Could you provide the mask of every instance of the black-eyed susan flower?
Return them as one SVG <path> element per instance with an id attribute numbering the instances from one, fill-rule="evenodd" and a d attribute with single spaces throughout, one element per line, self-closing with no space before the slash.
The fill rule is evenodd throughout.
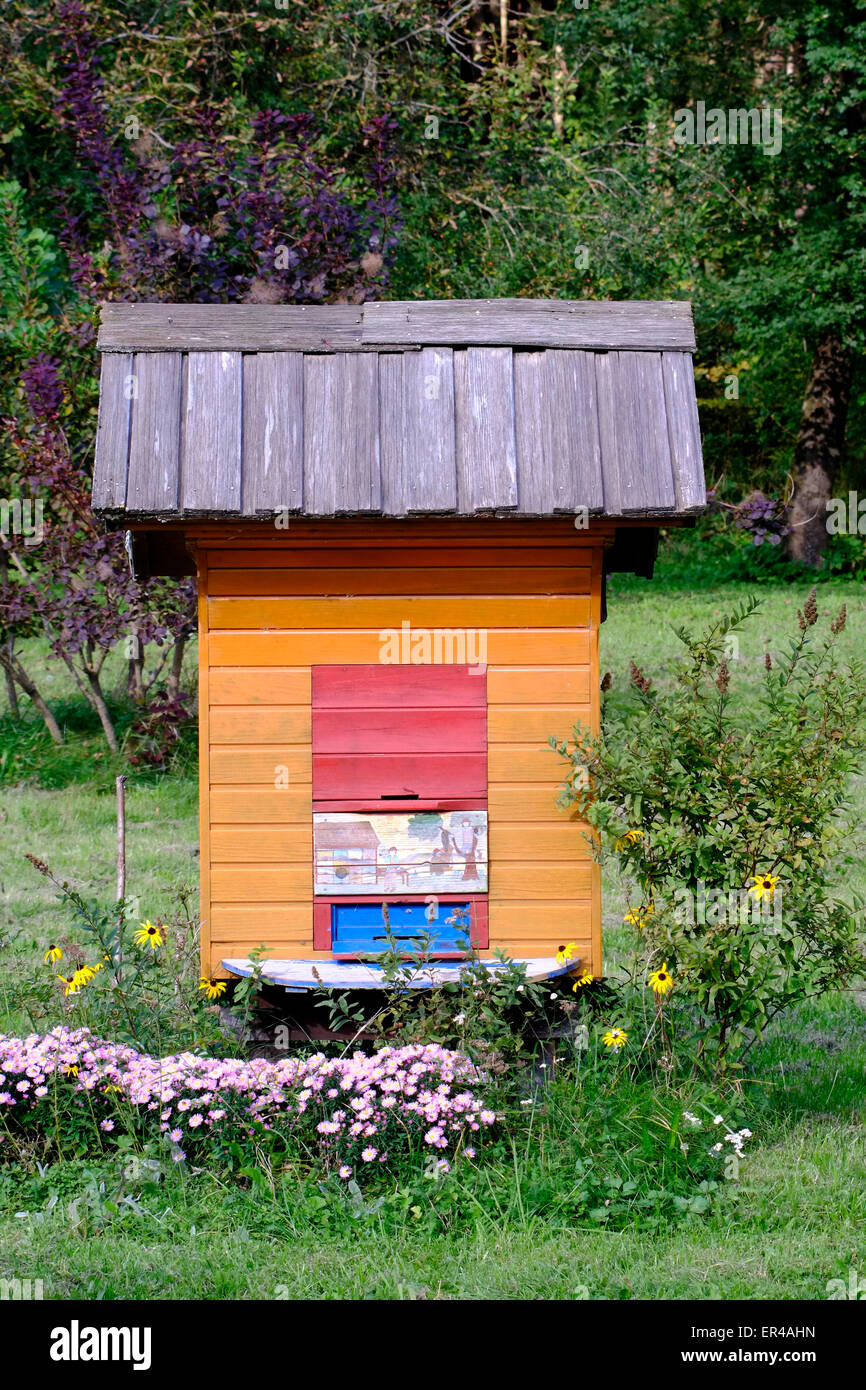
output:
<path id="1" fill-rule="evenodd" d="M 651 972 L 648 978 L 648 984 L 655 994 L 659 996 L 663 996 L 673 988 L 674 982 L 672 975 L 668 971 L 666 961 L 661 967 Z"/>
<path id="2" fill-rule="evenodd" d="M 647 903 L 631 910 L 624 916 L 624 923 L 640 928 L 644 925 L 646 918 L 654 911 L 652 903 Z"/>
<path id="3" fill-rule="evenodd" d="M 762 874 L 754 875 L 752 885 L 749 889 L 749 894 L 754 898 L 759 901 L 766 897 L 772 897 L 780 877 L 767 872 Z"/>
<path id="4" fill-rule="evenodd" d="M 74 1078 L 78 1076 L 79 1072 L 79 1068 L 77 1064 L 68 1064 L 63 1070 L 63 1074 Z"/>
<path id="5" fill-rule="evenodd" d="M 621 852 L 626 848 L 633 846 L 642 837 L 644 833 L 642 829 L 637 828 L 630 829 L 621 837 L 617 839 L 615 846 L 616 852 Z"/>
<path id="6" fill-rule="evenodd" d="M 63 985 L 64 989 L 64 995 L 68 996 L 77 994 L 86 982 L 86 980 L 82 979 L 77 969 L 70 978 L 59 975 L 56 977 L 59 983 Z"/>
<path id="7" fill-rule="evenodd" d="M 55 963 L 62 959 L 62 951 L 59 946 L 52 944 L 44 954 L 44 963 L 48 964 Z"/>
<path id="8" fill-rule="evenodd" d="M 627 1044 L 628 1035 L 623 1029 L 617 1028 L 611 1028 L 602 1037 L 602 1042 L 604 1046 L 609 1047 L 617 1051 Z"/>
<path id="9" fill-rule="evenodd" d="M 155 950 L 163 945 L 164 937 L 160 927 L 146 921 L 141 924 L 133 939 L 136 945 L 143 948 L 148 947 Z"/>
<path id="10" fill-rule="evenodd" d="M 216 1000 L 224 994 L 226 989 L 226 985 L 225 981 L 203 978 L 200 983 L 199 990 L 205 993 L 206 997 L 210 1000 Z"/>
<path id="11" fill-rule="evenodd" d="M 590 969 L 584 968 L 577 976 L 572 987 L 572 991 L 576 993 L 582 988 L 592 983 L 594 977 Z"/>
<path id="12" fill-rule="evenodd" d="M 577 955 L 578 950 L 576 942 L 571 941 L 564 945 L 560 946 L 557 951 L 555 959 L 559 965 L 565 965 Z"/>

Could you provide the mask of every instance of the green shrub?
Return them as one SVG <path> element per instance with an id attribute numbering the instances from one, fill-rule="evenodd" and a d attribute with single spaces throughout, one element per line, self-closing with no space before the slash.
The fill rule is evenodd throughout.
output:
<path id="1" fill-rule="evenodd" d="M 669 1017 L 697 1024 L 700 1054 L 710 1045 L 721 1070 L 781 1009 L 844 984 L 864 966 L 857 929 L 862 904 L 843 901 L 830 878 L 841 879 L 854 850 L 854 829 L 846 803 L 846 787 L 858 760 L 860 714 L 866 690 L 861 666 L 841 666 L 834 648 L 845 623 L 844 607 L 821 640 L 814 640 L 818 614 L 814 588 L 799 615 L 799 630 L 781 657 L 766 655 L 760 719 L 744 717 L 736 701 L 736 680 L 725 653 L 737 650 L 730 638 L 760 606 L 754 598 L 712 625 L 700 639 L 678 631 L 685 648 L 671 693 L 657 693 L 641 670 L 630 664 L 635 702 L 605 720 L 601 738 L 575 728 L 573 741 L 550 740 L 570 765 L 562 802 L 576 805 L 598 833 L 600 852 L 612 851 L 638 884 L 640 897 L 628 917 L 640 934 L 639 962 L 645 972 L 668 964 L 681 1005 Z"/>

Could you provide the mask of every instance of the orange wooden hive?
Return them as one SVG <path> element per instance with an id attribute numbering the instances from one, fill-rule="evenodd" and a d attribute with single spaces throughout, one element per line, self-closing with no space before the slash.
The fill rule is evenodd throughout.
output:
<path id="1" fill-rule="evenodd" d="M 534 975 L 554 974 L 557 946 L 577 941 L 581 963 L 601 973 L 601 886 L 581 822 L 555 804 L 564 769 L 546 739 L 599 721 L 599 628 L 604 616 L 604 575 L 617 568 L 650 575 L 659 525 L 695 515 L 705 501 L 691 355 L 695 343 L 688 304 L 518 300 L 322 306 L 105 305 L 100 336 L 103 364 L 93 509 L 130 532 L 134 564 L 142 575 L 198 573 L 199 598 L 202 970 L 208 975 L 245 972 L 250 948 L 267 943 L 270 979 L 302 988 L 311 967 L 356 960 L 396 938 L 409 950 L 424 936 L 443 965 L 459 957 L 466 930 L 486 958 L 500 951 L 532 961 Z"/>

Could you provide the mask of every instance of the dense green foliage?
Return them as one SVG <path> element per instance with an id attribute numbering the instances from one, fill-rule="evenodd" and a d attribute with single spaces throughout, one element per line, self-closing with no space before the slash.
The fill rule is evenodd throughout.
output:
<path id="1" fill-rule="evenodd" d="M 348 10 L 335 0 L 285 6 L 101 4 L 85 11 L 117 174 L 156 190 L 148 216 L 165 249 L 186 223 L 211 241 L 184 296 L 198 296 L 218 258 L 239 251 L 233 208 L 208 202 L 204 186 L 225 168 L 242 184 L 256 164 L 256 112 L 312 113 L 315 157 L 335 175 L 334 193 L 360 204 L 371 192 L 366 130 L 376 119 L 395 119 L 393 188 L 403 221 L 387 293 L 400 296 L 689 297 L 695 306 L 708 478 L 725 478 L 733 501 L 754 487 L 783 492 L 814 342 L 826 328 L 837 330 L 856 360 L 843 486 L 863 484 L 864 382 L 861 372 L 866 273 L 864 189 L 866 18 L 861 4 L 793 0 L 770 7 L 738 0 L 722 14 L 707 0 L 678 0 L 658 11 L 637 0 L 594 1 L 585 10 L 551 0 L 517 0 L 508 7 L 504 50 L 499 5 L 388 0 Z M 129 260 L 118 262 L 121 220 L 92 164 L 93 136 L 64 64 L 79 7 L 20 2 L 10 5 L 1 45 L 4 173 L 0 203 L 5 409 L 13 405 L 21 362 L 37 348 L 56 351 L 74 388 L 76 431 L 85 442 L 92 438 L 95 402 L 92 342 L 84 325 L 99 294 L 162 295 L 158 277 L 132 284 Z M 781 149 L 773 156 L 755 144 L 677 144 L 674 113 L 697 103 L 728 109 L 768 106 L 781 114 Z M 283 156 L 285 233 L 293 252 L 305 243 L 293 202 L 310 190 Z M 179 157 L 190 141 L 200 141 L 199 194 L 189 199 L 190 164 Z M 323 287 L 325 298 L 346 294 L 345 281 Z M 81 253 L 88 257 L 89 288 L 79 273 Z M 75 218 L 75 265 L 67 261 Z M 374 271 L 366 293 L 383 293 Z"/>
<path id="2" fill-rule="evenodd" d="M 844 606 L 823 637 L 815 638 L 819 616 L 814 588 L 798 614 L 798 632 L 779 654 L 765 653 L 762 697 L 757 721 L 747 714 L 736 694 L 740 634 L 760 606 L 755 599 L 716 619 L 698 639 L 679 629 L 685 653 L 675 669 L 674 691 L 662 693 L 633 661 L 630 674 L 637 705 L 606 719 L 600 738 L 578 727 L 572 743 L 550 740 L 570 766 L 563 801 L 576 805 L 599 833 L 600 849 L 615 853 L 635 883 L 636 899 L 629 914 L 644 942 L 644 969 L 668 968 L 685 995 L 685 1024 L 711 1040 L 723 1065 L 730 1051 L 739 1059 L 749 1038 L 779 1012 L 808 997 L 835 989 L 863 972 L 859 917 L 827 874 L 852 862 L 859 850 L 856 818 L 846 797 L 861 754 L 861 712 L 866 694 L 862 665 L 840 663 L 835 650 L 847 618 Z"/>

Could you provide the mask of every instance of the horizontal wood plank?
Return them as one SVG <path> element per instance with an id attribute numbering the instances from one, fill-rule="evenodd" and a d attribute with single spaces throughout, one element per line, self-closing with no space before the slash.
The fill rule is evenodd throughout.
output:
<path id="1" fill-rule="evenodd" d="M 308 706 L 258 707 L 251 709 L 244 707 L 216 706 L 211 709 L 209 725 L 211 744 L 267 744 L 286 745 L 309 744 L 311 737 L 311 712 Z"/>
<path id="2" fill-rule="evenodd" d="M 590 616 L 589 596 L 469 596 L 469 602 L 456 595 L 434 598 L 410 596 L 403 598 L 216 598 L 208 600 L 209 631 L 270 629 L 283 630 L 320 628 L 343 629 L 386 629 L 400 634 L 404 623 L 410 625 L 412 638 L 416 629 L 448 631 L 454 634 L 446 650 L 463 649 L 462 662 L 467 663 L 466 633 L 496 627 L 539 628 L 588 627 Z"/>
<path id="3" fill-rule="evenodd" d="M 392 709 L 347 711 L 330 709 L 313 711 L 313 748 L 315 754 L 365 755 L 390 753 L 407 754 L 427 753 L 438 754 L 461 752 L 484 753 L 486 748 L 486 717 L 484 709 L 399 708 L 396 704 Z"/>
<path id="4" fill-rule="evenodd" d="M 312 863 L 300 864 L 289 863 L 284 865 L 213 865 L 211 871 L 211 893 L 213 903 L 260 903 L 297 902 L 312 894 Z"/>
<path id="5" fill-rule="evenodd" d="M 256 749 L 239 746 L 215 746 L 210 749 L 210 785 L 232 784 L 273 786 L 277 789 L 287 789 L 291 785 L 312 783 L 312 757 L 309 744 L 292 747 L 272 747 L 265 749 Z"/>
<path id="6" fill-rule="evenodd" d="M 352 710 L 374 710 L 382 707 L 460 709 L 472 707 L 483 712 L 486 707 L 486 678 L 483 672 L 462 665 L 436 666 L 370 664 L 366 666 L 318 666 L 313 670 L 311 698 L 316 711 L 339 710 L 345 715 Z"/>
<path id="7" fill-rule="evenodd" d="M 490 860 L 489 898 L 491 902 L 514 899 L 537 900 L 589 897 L 592 885 L 592 864 L 586 861 L 568 862 L 526 861 L 519 863 Z"/>
<path id="8" fill-rule="evenodd" d="M 532 522 L 523 522 L 519 528 L 510 523 L 508 536 L 496 530 L 496 521 L 486 522 L 487 540 L 468 519 L 457 523 L 458 531 L 447 528 L 435 539 L 422 519 L 409 523 L 419 533 L 412 537 L 401 531 L 392 540 L 389 528 L 401 525 L 386 519 L 379 521 L 374 534 L 361 541 L 363 522 L 351 522 L 352 544 L 346 544 L 345 533 L 312 540 L 306 519 L 291 519 L 289 530 L 278 538 L 244 540 L 244 535 L 254 528 L 248 524 L 230 540 L 215 545 L 208 532 L 200 539 L 207 552 L 210 579 L 221 583 L 216 571 L 284 570 L 289 571 L 379 569 L 443 569 L 443 544 L 447 546 L 448 569 L 556 569 L 590 568 L 592 549 L 600 544 L 600 537 L 577 531 L 569 524 L 568 530 L 539 533 Z M 296 531 L 303 531 L 297 540 L 293 539 Z"/>
<path id="9" fill-rule="evenodd" d="M 519 862 L 528 860 L 565 861 L 589 859 L 592 851 L 585 837 L 585 828 L 580 822 L 511 824 L 491 820 L 489 824 L 489 859 L 492 864 L 507 861 Z"/>
<path id="10" fill-rule="evenodd" d="M 274 632 L 213 632 L 208 636 L 212 666 L 307 667 L 314 665 L 371 664 L 381 659 L 383 649 L 381 629 L 335 631 L 328 628 Z M 492 628 L 486 631 L 487 664 L 531 665 L 548 666 L 560 662 L 567 665 L 588 665 L 590 655 L 590 632 L 579 628 L 549 629 L 545 630 Z M 412 661 L 404 663 L 421 666 L 426 663 Z M 428 665 L 456 663 L 445 661 Z"/>
<path id="11" fill-rule="evenodd" d="M 550 706 L 564 705 L 574 707 L 588 705 L 590 700 L 590 667 L 583 666 L 519 667 L 489 666 L 487 676 L 488 699 L 491 705 L 506 705 L 529 706 L 535 704 Z"/>
<path id="12" fill-rule="evenodd" d="M 421 798 L 440 798 L 482 800 L 487 794 L 487 759 L 483 753 L 455 754 L 426 753 L 411 755 L 368 755 L 363 758 L 348 759 L 341 755 L 313 755 L 313 779 L 316 800 L 356 800 L 360 797 L 395 797 L 401 794 L 414 794 Z"/>
<path id="13" fill-rule="evenodd" d="M 583 567 L 461 567 L 453 570 L 446 566 L 401 568 L 370 567 L 304 569 L 285 567 L 217 570 L 210 576 L 208 589 L 211 597 L 282 596 L 453 595 L 532 594 L 549 595 L 588 594 L 590 570 Z"/>
<path id="14" fill-rule="evenodd" d="M 504 945 L 513 951 L 512 943 L 518 940 L 527 941 L 550 940 L 554 950 L 572 940 L 585 949 L 585 958 L 589 959 L 589 944 L 591 937 L 591 904 L 587 898 L 566 901 L 548 901 L 541 905 L 535 901 L 489 902 L 489 913 L 491 946 Z M 524 952 L 529 955 L 535 952 Z"/>
<path id="15" fill-rule="evenodd" d="M 562 736 L 570 733 L 575 724 L 591 726 L 592 713 L 589 706 L 570 708 L 554 706 L 549 708 L 532 706 L 495 706 L 491 703 L 488 713 L 489 744 L 508 743 L 547 743 L 548 736 L 552 734 Z"/>
<path id="16" fill-rule="evenodd" d="M 264 787 L 239 789 L 216 786 L 211 789 L 209 803 L 211 825 L 243 825 L 312 824 L 312 786 L 290 786 L 286 790 Z"/>
<path id="17" fill-rule="evenodd" d="M 554 796 L 558 785 L 564 781 L 568 769 L 566 764 L 548 745 L 523 745 L 499 744 L 490 746 L 488 753 L 489 781 L 491 786 L 506 783 L 546 783 L 549 787 L 549 795 Z"/>
<path id="18" fill-rule="evenodd" d="M 311 696 L 311 676 L 309 667 L 278 669 L 267 667 L 242 667 L 234 668 L 212 667 L 209 679 L 209 699 L 211 705 L 288 705 L 309 704 Z"/>
<path id="19" fill-rule="evenodd" d="M 297 943 L 307 941 L 312 946 L 313 905 L 311 896 L 303 901 L 248 905 L 233 903 L 214 903 L 211 920 L 212 935 L 215 941 L 242 940 L 249 942 L 266 942 L 271 948 L 276 943 Z M 280 954 L 272 950 L 271 954 Z"/>
<path id="20" fill-rule="evenodd" d="M 362 340 L 366 344 L 399 343 L 529 346 L 609 350 L 614 348 L 695 350 L 695 340 L 690 303 L 683 301 L 631 301 L 520 299 L 377 301 L 363 305 Z"/>
<path id="21" fill-rule="evenodd" d="M 312 861 L 312 823 L 305 825 L 296 825 L 275 827 L 253 826 L 212 826 L 210 838 L 212 863 L 226 866 L 254 863 L 307 863 Z"/>
<path id="22" fill-rule="evenodd" d="M 572 807 L 563 809 L 556 807 L 557 786 L 540 783 L 495 783 L 491 783 L 488 789 L 488 812 L 491 824 L 497 820 L 513 823 L 542 822 L 549 820 L 553 823 L 577 819 L 576 809 Z"/>
<path id="23" fill-rule="evenodd" d="M 361 308 L 348 305 L 279 305 L 171 303 L 127 303 L 113 301 L 102 304 L 97 345 L 101 351 L 182 349 L 200 351 L 228 350 L 274 352 L 280 350 L 327 352 L 352 350 L 361 347 Z"/>

